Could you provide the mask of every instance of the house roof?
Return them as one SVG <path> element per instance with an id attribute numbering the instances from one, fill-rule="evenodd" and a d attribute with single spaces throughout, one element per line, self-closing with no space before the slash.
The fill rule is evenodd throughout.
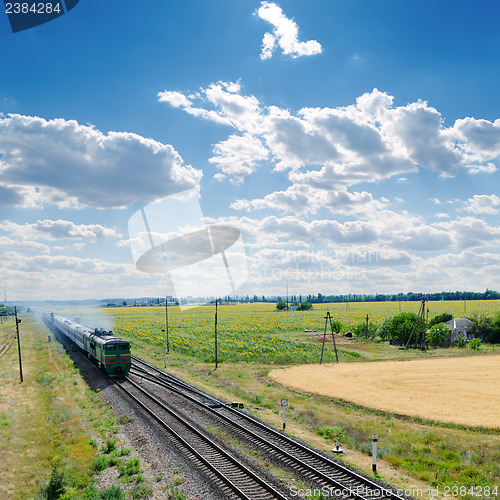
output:
<path id="1" fill-rule="evenodd" d="M 466 331 L 471 330 L 471 329 L 474 324 L 474 322 L 466 318 L 452 318 L 452 319 L 444 323 L 444 324 L 448 329 L 453 330 L 462 330 Z"/>

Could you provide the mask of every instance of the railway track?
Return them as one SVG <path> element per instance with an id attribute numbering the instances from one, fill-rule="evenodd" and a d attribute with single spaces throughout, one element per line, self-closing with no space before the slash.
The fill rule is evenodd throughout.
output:
<path id="1" fill-rule="evenodd" d="M 316 488 L 331 497 L 348 498 L 359 500 L 404 500 L 388 486 L 380 484 L 358 473 L 314 450 L 292 439 L 282 432 L 259 421 L 229 403 L 221 401 L 188 384 L 180 379 L 159 369 L 139 358 L 132 356 L 132 364 L 131 377 L 136 377 L 173 392 L 185 398 L 205 412 L 209 412 L 220 424 L 225 431 L 243 441 L 254 449 L 271 457 L 277 463 L 291 471 L 312 487 Z"/>
<path id="2" fill-rule="evenodd" d="M 157 397 L 130 379 L 116 383 L 120 388 L 167 431 L 193 462 L 198 463 L 199 468 L 219 486 L 226 493 L 227 498 L 261 500 L 275 499 L 286 500 L 287 497 L 283 495 L 228 452 L 221 448 L 221 445 L 193 425 L 183 416 L 167 406 Z"/>
<path id="3" fill-rule="evenodd" d="M 12 344 L 14 340 L 15 336 L 13 332 L 9 331 L 8 334 L 7 338 L 5 340 L 1 345 L 0 343 L 0 358 L 6 353 Z"/>

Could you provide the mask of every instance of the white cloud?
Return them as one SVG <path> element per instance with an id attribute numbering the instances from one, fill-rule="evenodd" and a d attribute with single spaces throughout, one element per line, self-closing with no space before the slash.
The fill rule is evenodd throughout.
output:
<path id="1" fill-rule="evenodd" d="M 92 127 L 61 119 L 47 120 L 42 118 L 17 115 L 0 116 L 0 192 L 3 204 L 10 206 L 38 206 L 46 204 L 54 204 L 60 207 L 80 207 L 87 206 L 103 208 L 124 207 L 135 201 L 147 202 L 196 185 L 202 176 L 201 172 L 188 165 L 184 165 L 181 156 L 170 146 L 132 133 L 120 132 L 103 133 Z"/>
<path id="2" fill-rule="evenodd" d="M 463 210 L 473 213 L 478 214 L 489 214 L 493 215 L 499 213 L 499 209 L 496 207 L 500 207 L 500 198 L 496 195 L 475 195 L 468 200 Z"/>
<path id="3" fill-rule="evenodd" d="M 115 229 L 97 224 L 91 224 L 87 225 L 83 224 L 78 225 L 70 221 L 60 219 L 55 221 L 51 220 L 39 220 L 34 224 L 26 223 L 22 225 L 14 223 L 10 221 L 4 221 L 0 223 L 0 229 L 11 234 L 21 241 L 29 239 L 46 240 L 55 241 L 63 238 L 82 239 L 92 243 L 99 239 L 104 240 L 111 237 L 118 237 L 120 236 Z"/>
<path id="4" fill-rule="evenodd" d="M 23 250 L 34 251 L 38 253 L 44 253 L 46 254 L 50 252 L 49 247 L 45 244 L 34 241 L 24 240 L 15 240 L 10 238 L 6 236 L 0 236 L 0 249 L 18 249 Z"/>
<path id="5" fill-rule="evenodd" d="M 271 58 L 276 44 L 276 38 L 270 33 L 265 33 L 262 42 L 262 46 L 261 59 L 263 60 Z"/>
<path id="6" fill-rule="evenodd" d="M 474 217 L 460 217 L 455 220 L 447 222 L 442 222 L 435 225 L 438 227 L 448 231 L 455 247 L 461 249 L 477 247 L 475 248 L 483 247 L 487 245 L 496 244 L 500 243 L 500 226 L 492 226 L 488 224 L 484 220 Z"/>
<path id="7" fill-rule="evenodd" d="M 225 141 L 221 142 L 214 146 L 214 152 L 216 156 L 209 159 L 209 162 L 215 164 L 221 171 L 237 180 L 241 182 L 246 177 L 252 173 L 259 162 L 266 160 L 269 156 L 269 151 L 262 143 L 259 139 L 247 133 L 242 136 L 236 135 L 232 135 Z"/>
<path id="8" fill-rule="evenodd" d="M 422 100 L 402 106 L 394 106 L 393 97 L 376 89 L 357 98 L 355 104 L 345 107 L 304 108 L 294 112 L 274 106 L 263 106 L 255 96 L 242 95 L 241 85 L 228 82 L 219 82 L 183 99 L 176 94 L 160 93 L 159 100 L 165 102 L 182 103 L 185 112 L 234 128 L 239 131 L 214 146 L 214 156 L 209 160 L 221 171 L 218 180 L 230 178 L 239 184 L 260 165 L 270 165 L 277 171 L 287 171 L 291 186 L 285 191 L 276 192 L 257 200 L 241 200 L 232 207 L 243 209 L 283 208 L 290 211 L 319 206 L 317 199 L 323 199 L 325 189 L 334 200 L 351 187 L 362 182 L 375 182 L 395 176 L 400 179 L 409 179 L 406 175 L 426 168 L 444 177 L 451 177 L 464 173 L 493 173 L 497 168 L 492 162 L 498 159 L 500 152 L 492 146 L 488 159 L 490 163 L 481 164 L 466 151 L 463 126 L 446 127 L 440 113 Z"/>
<path id="9" fill-rule="evenodd" d="M 294 58 L 319 54 L 323 51 L 320 43 L 315 40 L 311 40 L 304 42 L 300 42 L 298 38 L 298 33 L 299 29 L 296 23 L 292 20 L 287 18 L 280 7 L 276 3 L 263 1 L 257 13 L 260 18 L 268 22 L 274 26 L 273 33 L 265 33 L 262 44 L 261 59 L 265 60 L 271 58 L 276 44 L 281 48 L 284 55 L 290 55 Z"/>

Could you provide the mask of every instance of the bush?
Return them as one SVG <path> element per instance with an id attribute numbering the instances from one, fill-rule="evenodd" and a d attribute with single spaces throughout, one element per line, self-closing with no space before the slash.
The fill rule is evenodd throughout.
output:
<path id="1" fill-rule="evenodd" d="M 441 323 L 445 323 L 450 320 L 453 319 L 453 315 L 448 313 L 444 313 L 437 315 L 432 318 L 428 326 L 431 327 L 437 324 Z"/>
<path id="2" fill-rule="evenodd" d="M 430 329 L 430 331 L 426 333 L 426 341 L 430 344 L 436 345 L 440 345 L 444 344 L 447 340 L 449 334 L 449 330 L 443 323 L 439 323 L 434 325 Z"/>
<path id="3" fill-rule="evenodd" d="M 64 473 L 58 470 L 57 464 L 55 464 L 53 468 L 50 476 L 49 481 L 45 490 L 46 494 L 48 500 L 56 500 L 65 493 L 65 484 Z"/>
<path id="4" fill-rule="evenodd" d="M 415 323 L 418 317 L 415 313 L 401 313 L 389 319 L 384 322 L 380 330 L 380 337 L 384 340 L 398 340 L 405 344 L 409 337 Z"/>
<path id="5" fill-rule="evenodd" d="M 340 321 L 336 320 L 332 320 L 332 327 L 334 332 L 338 334 L 342 331 L 343 327 L 343 325 Z"/>
<path id="6" fill-rule="evenodd" d="M 120 476 L 129 476 L 138 474 L 141 472 L 140 467 L 140 461 L 139 457 L 135 457 L 130 459 L 126 461 L 125 465 L 121 465 L 120 468 Z"/>
<path id="7" fill-rule="evenodd" d="M 108 462 L 106 457 L 102 456 L 101 456 L 93 460 L 92 467 L 93 471 L 98 474 L 104 470 L 108 467 Z"/>
<path id="8" fill-rule="evenodd" d="M 498 312 L 493 318 L 491 321 L 491 325 L 489 335 L 488 333 L 488 338 L 489 342 L 496 343 L 500 343 L 500 312 Z"/>
<path id="9" fill-rule="evenodd" d="M 137 500 L 149 497 L 149 496 L 153 495 L 154 491 L 152 487 L 149 484 L 145 483 L 139 483 L 134 486 L 130 493 L 131 497 L 135 500 Z"/>
<path id="10" fill-rule="evenodd" d="M 368 323 L 368 333 L 367 330 L 367 326 L 366 322 L 361 322 L 354 326 L 351 330 L 353 335 L 357 337 L 363 337 L 372 339 L 376 337 L 378 330 L 378 326 L 371 322 Z"/>
<path id="11" fill-rule="evenodd" d="M 462 348 L 466 347 L 467 343 L 466 337 L 465 337 L 463 333 L 461 333 L 457 335 L 454 342 L 455 344 L 458 348 Z"/>
<path id="12" fill-rule="evenodd" d="M 102 448 L 103 453 L 108 454 L 116 450 L 116 440 L 114 439 L 108 438 Z"/>
<path id="13" fill-rule="evenodd" d="M 342 427 L 338 426 L 332 427 L 334 426 L 327 426 L 323 427 L 315 427 L 315 430 L 318 435 L 328 440 L 334 441 L 338 440 L 342 440 L 346 438 L 346 433 Z"/>
<path id="14" fill-rule="evenodd" d="M 475 338 L 468 341 L 468 346 L 469 346 L 471 350 L 480 350 L 482 344 L 480 339 L 476 338 Z"/>
<path id="15" fill-rule="evenodd" d="M 300 311 L 310 310 L 312 308 L 312 304 L 308 302 L 303 302 L 298 305 L 297 310 Z"/>

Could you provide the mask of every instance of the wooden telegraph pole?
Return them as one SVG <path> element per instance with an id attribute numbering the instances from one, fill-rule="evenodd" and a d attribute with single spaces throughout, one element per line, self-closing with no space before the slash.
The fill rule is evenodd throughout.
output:
<path id="1" fill-rule="evenodd" d="M 166 330 L 167 349 L 167 353 L 169 353 L 169 335 L 168 312 L 168 299 L 166 296 L 165 312 Z"/>
<path id="2" fill-rule="evenodd" d="M 334 332 L 330 314 L 328 310 L 326 318 L 325 319 L 325 325 L 323 341 L 321 355 L 320 360 L 320 364 L 322 364 L 324 350 L 325 346 L 326 338 L 326 334 L 328 322 L 330 323 L 331 332 L 336 358 L 337 364 L 338 362 L 338 355 L 334 336 Z"/>
<path id="3" fill-rule="evenodd" d="M 19 365 L 21 384 L 23 381 L 22 362 L 21 355 L 20 337 L 19 326 L 20 322 L 21 324 L 21 319 L 18 319 L 17 312 L 17 307 L 15 307 L 15 311 L 16 329 L 18 345 Z"/>
<path id="4" fill-rule="evenodd" d="M 217 341 L 217 300 L 216 298 L 215 307 L 215 369 L 217 369 L 218 365 L 218 360 Z"/>
<path id="5" fill-rule="evenodd" d="M 407 341 L 405 346 L 405 350 L 407 349 L 411 341 L 414 332 L 416 331 L 416 335 L 415 346 L 417 347 L 419 343 L 422 350 L 425 350 L 425 323 L 426 325 L 425 316 L 425 306 L 426 300 L 425 295 L 423 295 L 421 304 L 417 318 L 414 323 L 409 337 Z M 420 328 L 420 323 L 421 325 L 421 331 Z"/>

